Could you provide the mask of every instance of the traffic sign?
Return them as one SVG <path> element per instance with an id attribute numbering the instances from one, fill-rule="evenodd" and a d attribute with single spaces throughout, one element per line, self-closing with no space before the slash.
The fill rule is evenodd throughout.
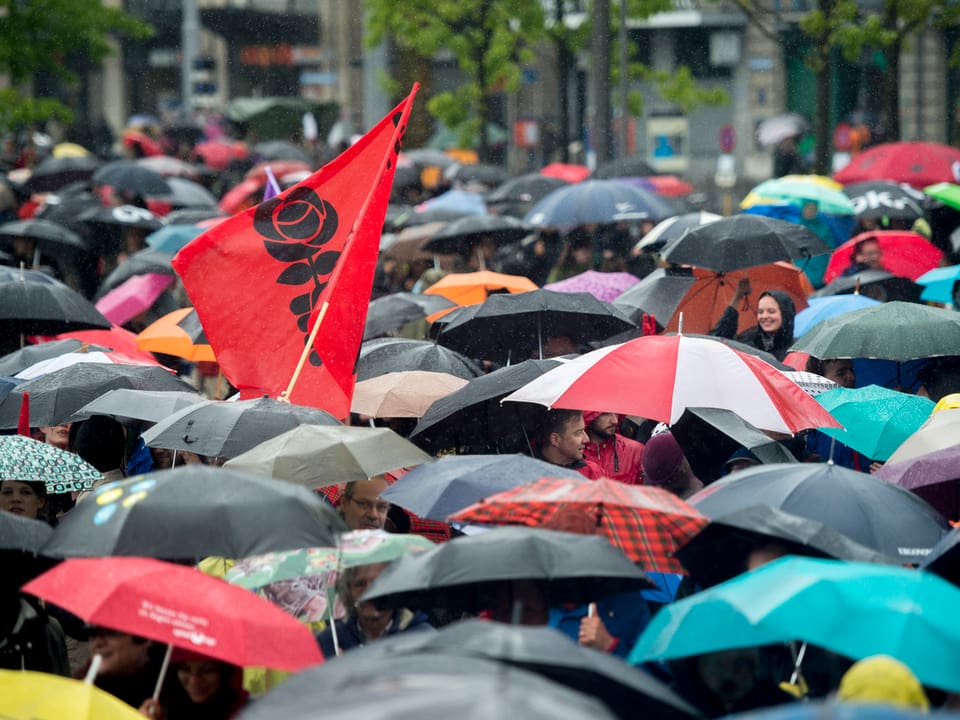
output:
<path id="1" fill-rule="evenodd" d="M 721 152 L 727 154 L 732 153 L 736 144 L 736 134 L 732 125 L 726 124 L 720 130 L 718 139 Z"/>

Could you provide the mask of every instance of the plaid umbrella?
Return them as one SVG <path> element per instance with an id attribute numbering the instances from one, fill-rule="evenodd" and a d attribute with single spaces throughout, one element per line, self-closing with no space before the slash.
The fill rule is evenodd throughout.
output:
<path id="1" fill-rule="evenodd" d="M 0 478 L 25 482 L 45 482 L 47 492 L 53 494 L 93 488 L 93 482 L 102 478 L 101 473 L 78 456 L 55 447 L 20 435 L 0 436 Z"/>
<path id="2" fill-rule="evenodd" d="M 470 523 L 542 525 L 566 508 L 577 508 L 596 518 L 597 531 L 644 569 L 668 573 L 686 573 L 673 553 L 706 526 L 708 519 L 681 499 L 666 491 L 654 487 L 632 486 L 606 479 L 591 481 L 566 478 L 544 478 L 534 482 L 491 496 L 451 516 L 450 521 Z"/>

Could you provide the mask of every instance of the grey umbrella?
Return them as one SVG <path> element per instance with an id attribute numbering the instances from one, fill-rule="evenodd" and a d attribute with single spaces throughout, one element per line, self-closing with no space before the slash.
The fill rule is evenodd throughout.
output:
<path id="1" fill-rule="evenodd" d="M 46 543 L 52 535 L 53 529 L 48 523 L 41 521 L 19 516 L 8 512 L 0 512 L 0 551 L 13 550 L 36 554 Z"/>
<path id="2" fill-rule="evenodd" d="M 133 424 L 141 421 L 157 422 L 186 407 L 206 401 L 203 396 L 195 392 L 159 391 L 118 388 L 107 392 L 79 409 L 70 420 L 75 421 L 85 420 L 94 415 L 103 415 L 111 417 L 124 424 Z"/>
<path id="3" fill-rule="evenodd" d="M 469 379 L 479 376 L 482 372 L 473 361 L 456 351 L 429 341 L 422 341 L 397 338 L 378 338 L 364 342 L 361 346 L 357 367 L 357 380 L 364 380 L 391 372 L 410 370 L 420 370 L 438 372 L 445 372 L 460 378 Z"/>
<path id="4" fill-rule="evenodd" d="M 339 420 L 323 410 L 283 402 L 264 397 L 246 401 L 209 401 L 189 406 L 165 418 L 142 434 L 146 446 L 186 451 L 205 456 L 233 458 L 274 437 L 301 425 L 340 425 Z"/>
<path id="5" fill-rule="evenodd" d="M 401 292 L 387 295 L 371 301 L 368 309 L 364 333 L 364 340 L 375 338 L 397 329 L 410 322 L 422 319 L 438 311 L 454 307 L 455 303 L 442 296 Z"/>
<path id="6" fill-rule="evenodd" d="M 97 345 L 88 345 L 79 340 L 70 339 L 47 342 L 35 345 L 30 345 L 8 354 L 0 358 L 0 376 L 13 376 L 25 369 L 41 361 L 65 354 L 79 351 L 85 347 L 88 352 L 103 351 L 109 351 L 109 348 Z"/>

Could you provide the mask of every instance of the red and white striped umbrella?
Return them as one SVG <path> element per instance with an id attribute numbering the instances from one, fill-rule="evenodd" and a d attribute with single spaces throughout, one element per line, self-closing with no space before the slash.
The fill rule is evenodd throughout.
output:
<path id="1" fill-rule="evenodd" d="M 644 336 L 628 342 L 598 349 L 558 366 L 509 395 L 503 400 L 535 403 L 549 407 L 612 412 L 643 417 L 671 424 L 677 421 L 687 407 L 710 407 L 730 410 L 760 429 L 791 434 L 807 428 L 840 427 L 839 423 L 810 396 L 778 370 L 757 357 L 739 352 L 722 343 L 710 339 L 672 335 L 668 336 Z"/>

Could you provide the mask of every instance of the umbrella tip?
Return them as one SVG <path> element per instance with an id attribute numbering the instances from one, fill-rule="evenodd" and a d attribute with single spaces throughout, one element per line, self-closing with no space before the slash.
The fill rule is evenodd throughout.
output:
<path id="1" fill-rule="evenodd" d="M 678 321 L 678 329 L 677 333 L 678 335 L 682 335 L 683 331 L 683 313 L 682 310 L 679 314 Z"/>

